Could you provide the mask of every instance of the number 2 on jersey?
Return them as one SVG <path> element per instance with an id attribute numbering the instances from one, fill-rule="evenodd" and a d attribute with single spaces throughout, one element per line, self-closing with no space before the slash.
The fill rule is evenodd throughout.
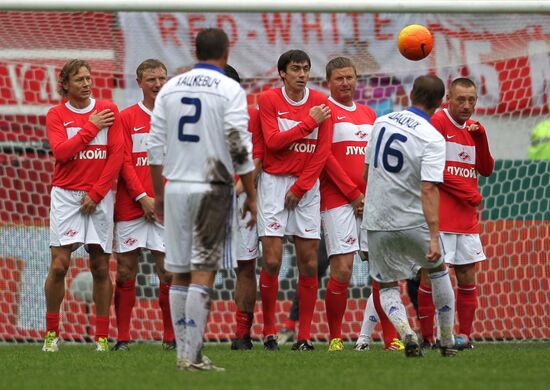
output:
<path id="1" fill-rule="evenodd" d="M 402 152 L 394 148 L 390 145 L 394 142 L 403 142 L 403 143 L 407 141 L 407 137 L 403 135 L 398 133 L 394 133 L 389 137 L 384 146 L 382 154 L 382 163 L 385 170 L 392 173 L 396 173 L 400 172 L 403 166 L 404 158 Z M 381 146 L 384 134 L 385 134 L 386 128 L 382 127 L 378 137 L 375 150 L 374 163 L 374 167 L 378 169 L 378 159 Z M 387 156 L 392 156 L 396 159 L 396 163 L 392 166 Z"/>
<path id="2" fill-rule="evenodd" d="M 184 127 L 186 123 L 193 124 L 199 121 L 201 114 L 201 103 L 200 99 L 196 98 L 183 97 L 180 102 L 185 105 L 190 105 L 195 107 L 195 111 L 194 115 L 185 115 L 180 118 L 179 122 L 178 133 L 178 137 L 180 141 L 185 142 L 199 142 L 200 138 L 198 135 L 184 134 Z"/>

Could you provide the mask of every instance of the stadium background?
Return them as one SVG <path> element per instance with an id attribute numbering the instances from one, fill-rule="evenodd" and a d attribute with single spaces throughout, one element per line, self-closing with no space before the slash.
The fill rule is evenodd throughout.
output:
<path id="1" fill-rule="evenodd" d="M 134 80 L 134 68 L 145 58 L 156 57 L 167 63 L 171 76 L 193 64 L 192 39 L 197 30 L 208 25 L 225 28 L 234 44 L 229 63 L 239 69 L 252 106 L 261 90 L 279 85 L 275 66 L 277 57 L 288 48 L 302 48 L 312 55 L 312 87 L 327 91 L 322 79 L 325 62 L 336 55 L 349 55 L 357 63 L 360 76 L 356 99 L 371 106 L 380 114 L 406 106 L 413 78 L 431 71 L 448 81 L 459 75 L 470 76 L 478 83 L 480 95 L 476 117 L 487 127 L 491 149 L 497 161 L 493 177 L 480 180 L 483 197 L 482 236 L 488 258 L 479 274 L 480 307 L 472 336 L 479 339 L 550 339 L 550 276 L 548 222 L 550 218 L 550 169 L 548 161 L 526 161 L 530 130 L 548 115 L 550 72 L 550 15 L 416 14 L 210 13 L 0 12 L 0 141 L 0 340 L 40 340 L 44 324 L 43 282 L 50 262 L 48 247 L 48 208 L 53 159 L 48 148 L 45 127 L 45 112 L 61 100 L 55 91 L 58 71 L 67 58 L 82 57 L 91 63 L 95 80 L 94 96 L 115 101 L 121 109 L 139 99 Z M 160 339 L 162 328 L 156 298 L 158 286 L 152 263 L 148 257 L 140 267 L 132 337 L 137 340 Z M 61 334 L 65 339 L 87 340 L 94 317 L 89 303 L 75 298 L 73 280 L 88 268 L 86 254 L 80 250 L 69 273 Z M 206 336 L 212 340 L 225 340 L 232 336 L 234 272 L 221 272 L 216 281 L 216 298 Z M 404 60 L 394 47 L 398 30 L 412 22 L 424 24 L 435 33 L 435 50 L 426 60 L 416 63 Z M 351 340 L 357 335 L 368 290 L 366 283 L 366 264 L 356 261 L 343 332 Z M 292 247 L 287 245 L 281 276 L 279 323 L 283 321 L 297 282 Z M 321 286 L 314 322 L 314 336 L 325 340 L 328 330 L 324 317 L 324 280 Z M 258 303 L 253 333 L 259 336 L 261 320 Z M 112 315 L 112 337 L 116 334 Z"/>

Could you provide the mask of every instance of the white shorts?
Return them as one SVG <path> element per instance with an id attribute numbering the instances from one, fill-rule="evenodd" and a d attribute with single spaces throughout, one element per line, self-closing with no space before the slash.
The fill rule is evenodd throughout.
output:
<path id="1" fill-rule="evenodd" d="M 329 257 L 334 255 L 352 253 L 361 250 L 366 251 L 360 243 L 363 241 L 360 227 L 361 219 L 356 217 L 353 208 L 349 203 L 326 211 L 321 212 L 326 249 Z M 366 237 L 364 240 L 366 242 Z"/>
<path id="2" fill-rule="evenodd" d="M 442 250 L 446 264 L 461 265 L 472 264 L 486 259 L 483 249 L 479 234 L 465 234 L 447 233 L 441 232 L 440 234 Z"/>
<path id="3" fill-rule="evenodd" d="M 428 227 L 426 225 L 415 228 L 397 231 L 368 231 L 369 249 L 369 260 L 370 276 L 378 282 L 386 283 L 398 281 L 411 278 L 415 276 L 418 270 L 418 266 L 427 269 L 432 269 L 441 265 L 445 259 L 442 255 L 436 263 L 429 262 L 425 257 L 429 248 L 430 236 Z"/>
<path id="4" fill-rule="evenodd" d="M 142 248 L 160 252 L 165 252 L 164 239 L 164 228 L 159 222 L 148 222 L 142 217 L 128 221 L 120 221 L 115 224 L 114 241 L 114 252 L 119 253 L 129 252 L 137 249 Z"/>
<path id="5" fill-rule="evenodd" d="M 286 194 L 297 179 L 295 176 L 272 175 L 262 171 L 259 176 L 257 201 L 258 207 L 258 214 L 257 221 L 258 233 L 260 237 L 267 236 L 283 237 L 285 235 L 311 239 L 320 239 L 320 204 L 319 181 L 317 180 L 314 186 L 303 195 L 295 209 L 291 210 L 285 208 L 284 203 Z"/>
<path id="6" fill-rule="evenodd" d="M 52 187 L 51 195 L 50 218 L 50 246 L 55 247 L 71 245 L 73 250 L 75 250 L 82 245 L 95 244 L 100 245 L 105 253 L 112 253 L 113 239 L 113 227 L 114 197 L 112 191 L 109 191 L 103 199 L 98 204 L 93 214 L 89 215 L 85 215 L 80 212 L 81 200 L 88 192 L 82 191 L 69 190 L 58 187 Z"/>
<path id="7" fill-rule="evenodd" d="M 192 271 L 212 271 L 236 267 L 236 236 L 237 222 L 235 212 L 236 206 L 232 187 L 225 185 L 213 185 L 205 183 L 177 182 L 168 181 L 165 187 L 164 207 L 166 256 L 165 267 L 167 271 L 177 273 L 188 273 Z"/>
<path id="8" fill-rule="evenodd" d="M 246 199 L 246 193 L 240 193 L 237 198 L 239 213 L 237 217 L 238 219 L 238 231 L 237 238 L 238 242 L 237 247 L 237 260 L 240 261 L 255 260 L 260 255 L 259 250 L 259 241 L 257 229 L 255 225 L 251 230 L 246 226 L 251 217 L 248 212 L 244 219 L 241 216 L 243 206 Z"/>

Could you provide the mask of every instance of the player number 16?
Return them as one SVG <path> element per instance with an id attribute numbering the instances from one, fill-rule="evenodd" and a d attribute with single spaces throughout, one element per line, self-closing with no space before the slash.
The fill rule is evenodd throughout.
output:
<path id="1" fill-rule="evenodd" d="M 397 133 L 393 133 L 395 134 L 390 135 L 385 143 L 382 154 L 382 164 L 385 170 L 392 173 L 396 173 L 400 172 L 403 166 L 404 159 L 403 155 L 401 151 L 392 147 L 392 142 L 407 142 L 407 136 Z M 379 134 L 377 141 L 375 150 L 374 163 L 374 167 L 378 169 L 378 159 L 381 146 L 386 129 L 385 127 L 382 127 Z M 393 156 L 395 159 L 395 164 L 390 164 L 389 156 Z"/>

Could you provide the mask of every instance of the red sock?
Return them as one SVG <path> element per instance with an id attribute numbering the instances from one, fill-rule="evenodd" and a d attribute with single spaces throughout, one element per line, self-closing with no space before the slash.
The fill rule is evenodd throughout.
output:
<path id="1" fill-rule="evenodd" d="M 114 301 L 115 305 L 115 310 L 118 333 L 117 340 L 129 342 L 130 340 L 130 325 L 132 310 L 135 304 L 136 299 L 135 280 L 128 280 L 126 281 L 117 281 L 116 284 Z"/>
<path id="2" fill-rule="evenodd" d="M 395 338 L 399 338 L 398 334 L 393 325 L 387 316 L 382 307 L 380 301 L 380 295 L 379 286 L 377 282 L 373 281 L 372 286 L 373 302 L 382 327 L 383 336 L 385 348 L 390 347 L 392 342 Z"/>
<path id="3" fill-rule="evenodd" d="M 330 276 L 327 286 L 325 300 L 326 313 L 330 334 L 330 339 L 338 338 L 342 338 L 342 334 L 341 330 L 343 317 L 346 309 L 348 296 L 348 288 L 349 282 L 341 282 Z"/>
<path id="4" fill-rule="evenodd" d="M 285 322 L 283 327 L 284 327 L 293 332 L 295 331 L 296 323 L 296 321 L 289 319 L 288 318 L 286 322 Z"/>
<path id="5" fill-rule="evenodd" d="M 236 325 L 236 330 L 235 337 L 242 339 L 250 336 L 251 327 L 253 322 L 253 313 L 249 312 L 244 312 L 237 309 L 235 313 Z"/>
<path id="6" fill-rule="evenodd" d="M 96 316 L 96 326 L 95 339 L 97 342 L 100 337 L 104 338 L 108 338 L 109 328 L 109 317 L 108 315 L 106 316 Z"/>
<path id="7" fill-rule="evenodd" d="M 456 302 L 459 324 L 459 333 L 464 334 L 469 337 L 472 331 L 472 325 L 478 303 L 477 297 L 478 297 L 477 289 L 475 283 L 470 285 L 458 285 L 457 304 Z"/>
<path id="8" fill-rule="evenodd" d="M 163 342 L 170 342 L 175 340 L 175 336 L 172 323 L 170 310 L 169 297 L 170 284 L 168 283 L 161 282 L 159 289 L 159 305 L 161 309 L 163 321 Z"/>
<path id="9" fill-rule="evenodd" d="M 418 294 L 418 315 L 420 323 L 423 340 L 428 340 L 432 344 L 435 342 L 434 337 L 434 325 L 435 307 L 433 301 L 431 288 L 426 286 L 421 283 L 419 287 Z"/>
<path id="10" fill-rule="evenodd" d="M 57 336 L 59 336 L 59 332 L 60 314 L 58 313 L 48 313 L 47 311 L 46 316 L 46 331 L 49 332 L 55 332 Z"/>
<path id="11" fill-rule="evenodd" d="M 298 294 L 299 316 L 298 340 L 309 340 L 311 336 L 311 325 L 317 297 L 318 283 L 317 276 L 304 276 L 300 274 L 298 284 Z"/>
<path id="12" fill-rule="evenodd" d="M 263 319 L 264 324 L 263 333 L 264 336 L 274 335 L 277 333 L 275 325 L 275 310 L 279 286 L 278 274 L 270 275 L 266 271 L 262 269 L 260 275 L 260 291 L 262 303 Z"/>

